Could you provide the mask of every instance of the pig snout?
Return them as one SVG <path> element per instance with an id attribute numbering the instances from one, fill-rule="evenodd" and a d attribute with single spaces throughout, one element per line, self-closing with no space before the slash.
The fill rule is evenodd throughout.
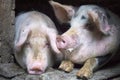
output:
<path id="1" fill-rule="evenodd" d="M 34 62 L 28 69 L 28 73 L 31 74 L 41 74 L 45 71 L 44 70 L 40 62 Z"/>
<path id="2" fill-rule="evenodd" d="M 56 43 L 57 47 L 60 51 L 65 50 L 70 50 L 70 53 L 72 49 L 73 51 L 73 49 L 78 47 L 79 45 L 80 47 L 79 38 L 76 34 L 68 35 L 70 34 L 64 34 L 60 36 L 57 36 Z"/>
<path id="3" fill-rule="evenodd" d="M 72 44 L 72 40 L 73 41 L 69 36 L 65 35 L 66 36 L 58 36 L 57 38 L 57 42 L 56 43 L 58 48 L 60 49 L 64 49 L 68 48 L 69 45 Z"/>
<path id="4" fill-rule="evenodd" d="M 66 47 L 67 45 L 67 39 L 64 38 L 60 36 L 58 38 L 57 36 L 57 40 L 56 44 L 57 42 L 57 47 L 60 49 L 62 49 Z"/>

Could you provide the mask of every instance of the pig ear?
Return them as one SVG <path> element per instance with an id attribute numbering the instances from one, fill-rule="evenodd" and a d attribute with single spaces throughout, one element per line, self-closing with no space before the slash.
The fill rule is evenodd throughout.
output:
<path id="1" fill-rule="evenodd" d="M 20 50 L 22 46 L 25 42 L 26 41 L 28 36 L 30 32 L 30 29 L 25 29 L 21 30 L 18 41 L 15 43 L 15 47 L 16 51 L 19 51 Z"/>
<path id="2" fill-rule="evenodd" d="M 57 18 L 61 23 L 65 23 L 69 22 L 71 18 L 74 14 L 75 12 L 73 6 L 67 5 L 63 5 L 57 2 L 51 1 L 49 1 L 49 2 L 53 8 L 54 11 Z"/>
<path id="3" fill-rule="evenodd" d="M 100 30 L 103 34 L 108 35 L 111 28 L 109 24 L 108 23 L 108 19 L 106 15 L 102 12 L 97 10 L 98 11 L 94 11 L 90 10 L 92 11 L 88 11 L 89 19 L 90 22 L 91 20 L 91 23 L 95 25 L 99 30 L 99 32 Z"/>
<path id="4" fill-rule="evenodd" d="M 47 31 L 50 33 L 46 33 L 49 35 L 47 36 L 50 43 L 50 45 L 52 49 L 55 53 L 59 54 L 60 52 L 58 49 L 56 44 L 57 32 L 53 30 L 49 30 L 51 31 Z"/>

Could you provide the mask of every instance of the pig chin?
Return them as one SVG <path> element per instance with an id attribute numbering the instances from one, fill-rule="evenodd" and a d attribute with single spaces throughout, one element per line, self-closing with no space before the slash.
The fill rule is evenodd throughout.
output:
<path id="1" fill-rule="evenodd" d="M 32 70 L 28 70 L 28 73 L 31 74 L 35 74 L 39 75 L 43 73 L 45 72 L 43 71 L 37 71 L 39 70 L 36 71 Z"/>

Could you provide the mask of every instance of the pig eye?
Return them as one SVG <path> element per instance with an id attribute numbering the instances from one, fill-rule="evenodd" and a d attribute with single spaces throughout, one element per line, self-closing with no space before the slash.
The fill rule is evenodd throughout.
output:
<path id="1" fill-rule="evenodd" d="M 85 29 L 90 30 L 88 31 L 93 31 L 94 30 L 94 26 L 90 23 L 88 23 L 85 25 Z"/>
<path id="2" fill-rule="evenodd" d="M 49 42 L 48 44 L 47 42 L 44 47 L 45 49 L 45 47 L 49 48 L 50 46 Z"/>
<path id="3" fill-rule="evenodd" d="M 83 15 L 82 14 L 81 19 L 85 19 L 87 18 Z"/>
<path id="4" fill-rule="evenodd" d="M 103 21 L 105 24 L 106 17 L 107 16 L 103 15 Z"/>

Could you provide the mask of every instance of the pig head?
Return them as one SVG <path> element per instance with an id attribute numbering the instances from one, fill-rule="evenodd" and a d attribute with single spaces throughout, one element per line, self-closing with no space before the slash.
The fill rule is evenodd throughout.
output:
<path id="1" fill-rule="evenodd" d="M 46 68 L 52 66 L 54 61 L 53 59 L 54 57 L 53 52 L 59 53 L 59 51 L 56 46 L 56 38 L 57 32 L 56 28 L 54 24 L 51 20 L 50 18 L 49 18 L 45 15 L 39 12 L 35 11 L 31 11 L 22 14 L 17 17 L 16 16 L 15 29 L 15 38 L 14 43 L 15 57 L 18 63 L 19 63 L 21 67 L 26 68 L 29 74 L 40 74 L 44 72 L 45 72 Z"/>
<path id="2" fill-rule="evenodd" d="M 68 59 L 69 59 L 76 63 L 81 63 L 85 61 L 87 59 L 91 57 L 102 56 L 112 52 L 115 51 L 118 46 L 120 42 L 118 41 L 120 40 L 119 33 L 120 27 L 119 25 L 120 19 L 115 15 L 111 12 L 100 7 L 95 5 L 83 5 L 78 8 L 69 5 L 65 5 L 52 1 L 50 1 L 50 3 L 52 6 L 56 16 L 59 22 L 64 23 L 70 23 L 70 25 L 71 27 L 64 33 L 60 36 L 57 37 L 57 47 L 64 53 L 68 54 Z M 70 56 L 69 54 L 70 52 Z"/>

